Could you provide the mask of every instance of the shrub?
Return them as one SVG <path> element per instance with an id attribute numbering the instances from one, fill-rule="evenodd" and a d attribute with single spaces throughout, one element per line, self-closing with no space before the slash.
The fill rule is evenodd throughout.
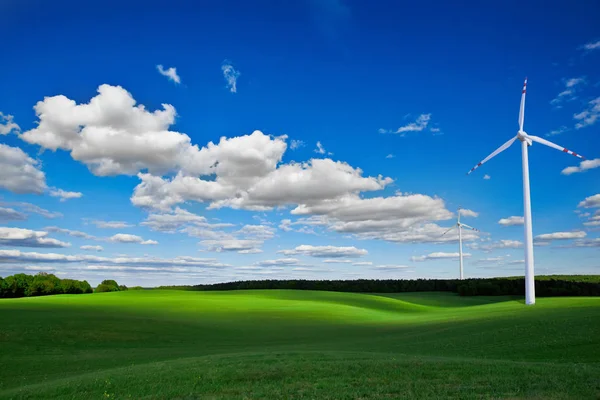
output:
<path id="1" fill-rule="evenodd" d="M 103 283 L 99 284 L 94 291 L 95 293 L 110 292 L 117 291 L 114 287 Z"/>

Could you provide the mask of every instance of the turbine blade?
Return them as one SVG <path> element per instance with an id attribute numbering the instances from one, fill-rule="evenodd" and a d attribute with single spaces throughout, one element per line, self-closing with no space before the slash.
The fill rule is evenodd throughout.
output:
<path id="1" fill-rule="evenodd" d="M 480 232 L 479 230 L 470 226 L 465 224 L 461 224 L 461 227 L 467 228 L 475 231 Z"/>
<path id="2" fill-rule="evenodd" d="M 523 130 L 524 122 L 524 118 L 525 100 L 526 94 L 527 78 L 525 78 L 524 85 L 523 85 L 521 101 L 520 105 L 519 122 L 520 131 L 522 132 Z"/>
<path id="3" fill-rule="evenodd" d="M 564 152 L 572 155 L 581 159 L 586 159 L 583 156 L 565 148 L 555 144 L 545 139 L 535 136 L 529 135 L 525 136 L 533 141 L 537 142 Z"/>
<path id="4" fill-rule="evenodd" d="M 444 236 L 444 235 L 450 231 L 455 228 L 456 225 L 455 225 L 451 227 L 443 233 L 440 237 Z"/>
<path id="5" fill-rule="evenodd" d="M 467 174 L 467 175 L 471 173 L 476 169 L 489 160 L 498 154 L 510 147 L 517 138 L 516 135 L 515 137 L 511 139 L 505 143 L 487 157 L 470 170 Z"/>

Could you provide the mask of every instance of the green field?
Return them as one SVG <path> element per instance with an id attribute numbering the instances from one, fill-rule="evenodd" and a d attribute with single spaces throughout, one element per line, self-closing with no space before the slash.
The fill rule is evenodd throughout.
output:
<path id="1" fill-rule="evenodd" d="M 0 398 L 31 399 L 65 398 L 98 399 L 227 399 L 246 398 L 291 399 L 336 398 L 345 399 L 441 398 L 548 399 L 598 399 L 600 394 L 600 298 L 539 298 L 536 306 L 526 307 L 521 299 L 506 297 L 461 297 L 447 293 L 410 293 L 383 295 L 283 290 L 259 291 L 199 292 L 150 290 L 79 295 L 63 295 L 0 300 Z"/>

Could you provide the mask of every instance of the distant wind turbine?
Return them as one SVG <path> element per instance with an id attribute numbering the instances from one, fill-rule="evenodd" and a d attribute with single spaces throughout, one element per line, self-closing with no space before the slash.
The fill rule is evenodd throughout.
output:
<path id="1" fill-rule="evenodd" d="M 456 227 L 458 227 L 459 239 L 459 256 L 460 276 L 460 280 L 464 279 L 463 272 L 463 263 L 462 240 L 462 228 L 467 228 L 479 232 L 477 229 L 465 224 L 461 223 L 460 220 L 461 209 L 459 206 L 458 212 L 457 223 L 447 230 L 440 236 L 443 236 L 450 231 Z"/>
<path id="2" fill-rule="evenodd" d="M 532 146 L 532 142 L 537 142 L 583 159 L 584 157 L 576 153 L 537 136 L 527 134 L 523 129 L 527 78 L 526 78 L 523 86 L 520 106 L 519 119 L 519 129 L 516 136 L 511 139 L 501 146 L 469 171 L 467 175 L 471 173 L 480 166 L 512 145 L 517 139 L 521 141 L 522 157 L 523 188 L 524 204 L 524 223 L 525 245 L 525 276 L 526 304 L 531 305 L 535 304 L 534 263 L 531 212 L 530 192 L 528 158 L 528 146 Z"/>

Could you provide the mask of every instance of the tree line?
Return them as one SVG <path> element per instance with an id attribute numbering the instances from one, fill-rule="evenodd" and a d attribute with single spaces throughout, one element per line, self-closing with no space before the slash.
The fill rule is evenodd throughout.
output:
<path id="1" fill-rule="evenodd" d="M 128 290 L 127 286 L 118 284 L 115 280 L 104 280 L 94 290 L 86 280 L 82 281 L 71 279 L 61 279 L 52 274 L 41 272 L 35 275 L 21 273 L 5 277 L 5 278 L 0 277 L 0 298 L 13 298 L 39 296 L 53 295 L 58 294 L 83 294 L 97 292 L 111 292 Z M 139 290 L 143 288 L 134 286 L 133 290 Z"/>
<path id="2" fill-rule="evenodd" d="M 391 280 L 289 280 L 258 280 L 187 286 L 162 286 L 158 289 L 170 289 L 200 291 L 238 290 L 269 289 L 285 289 L 329 291 L 371 293 L 426 292 L 452 292 L 464 296 L 525 295 L 524 278 L 520 277 L 509 277 L 507 278 L 489 278 L 460 280 L 456 279 L 447 280 L 437 279 Z M 541 297 L 562 296 L 600 296 L 600 276 L 594 275 L 551 275 L 535 277 L 536 295 Z"/>
<path id="3" fill-rule="evenodd" d="M 0 278 L 0 298 L 12 298 L 49 295 L 58 294 L 81 294 L 94 292 L 91 286 L 86 280 L 82 281 L 70 279 L 61 279 L 52 274 L 41 272 L 35 275 L 30 275 L 22 273 Z"/>

